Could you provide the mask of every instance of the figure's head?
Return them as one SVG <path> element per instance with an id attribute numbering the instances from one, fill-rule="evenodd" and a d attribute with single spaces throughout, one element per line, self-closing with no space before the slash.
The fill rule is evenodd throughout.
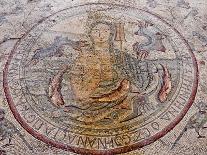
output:
<path id="1" fill-rule="evenodd" d="M 104 43 L 112 41 L 112 40 L 114 37 L 114 29 L 112 25 L 113 24 L 111 24 L 107 22 L 97 22 L 91 25 L 89 35 L 93 43 Z"/>
<path id="2" fill-rule="evenodd" d="M 3 120 L 5 116 L 5 111 L 2 109 L 0 109 L 0 120 Z"/>

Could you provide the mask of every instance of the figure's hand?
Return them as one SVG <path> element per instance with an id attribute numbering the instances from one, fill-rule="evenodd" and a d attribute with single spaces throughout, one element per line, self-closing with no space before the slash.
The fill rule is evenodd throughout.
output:
<path id="1" fill-rule="evenodd" d="M 77 41 L 72 44 L 72 48 L 76 50 L 81 51 L 81 48 L 85 47 L 89 45 L 90 44 L 86 42 L 88 41 Z"/>

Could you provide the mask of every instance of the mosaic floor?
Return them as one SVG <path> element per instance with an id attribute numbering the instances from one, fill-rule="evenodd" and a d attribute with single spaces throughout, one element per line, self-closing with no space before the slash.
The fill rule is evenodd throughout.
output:
<path id="1" fill-rule="evenodd" d="M 203 0 L 116 0 L 0 0 L 0 84 L 0 155 L 74 155 L 78 154 L 89 155 L 113 155 L 117 154 L 130 155 L 207 155 L 207 69 L 206 65 L 207 57 L 207 2 Z"/>

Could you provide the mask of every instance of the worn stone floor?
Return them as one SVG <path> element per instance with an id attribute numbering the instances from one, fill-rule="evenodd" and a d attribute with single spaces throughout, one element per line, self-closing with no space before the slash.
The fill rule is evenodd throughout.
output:
<path id="1" fill-rule="evenodd" d="M 33 154 L 44 155 L 103 154 L 110 155 L 115 154 L 138 155 L 206 155 L 207 149 L 207 122 L 207 10 L 207 0 L 201 0 L 57 0 L 0 0 L 0 119 L 0 155 L 29 155 Z M 42 94 L 46 93 L 46 97 Z"/>

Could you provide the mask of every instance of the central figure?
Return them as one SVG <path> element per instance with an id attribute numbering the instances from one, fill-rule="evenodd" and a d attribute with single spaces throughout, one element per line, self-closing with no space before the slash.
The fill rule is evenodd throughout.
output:
<path id="1" fill-rule="evenodd" d="M 91 121 L 98 120 L 103 118 L 116 109 L 126 109 L 134 111 L 130 117 L 136 117 L 139 115 L 137 109 L 137 104 L 140 104 L 133 100 L 141 95 L 140 94 L 146 90 L 150 83 L 152 76 L 148 68 L 148 64 L 137 59 L 121 49 L 115 48 L 115 40 L 120 40 L 115 37 L 122 35 L 117 33 L 117 29 L 115 25 L 107 22 L 96 22 L 91 25 L 88 33 L 89 43 L 82 42 L 81 48 L 78 48 L 79 54 L 75 61 L 72 65 L 63 67 L 53 79 L 51 83 L 50 91 L 49 95 L 52 101 L 52 103 L 59 107 L 64 107 L 65 111 L 70 112 L 79 112 L 83 115 L 91 117 Z M 72 90 L 73 94 L 70 98 L 70 103 L 66 103 L 61 92 L 61 88 L 62 78 L 67 82 L 68 86 Z M 93 115 L 97 116 L 97 113 L 102 116 L 94 118 Z"/>
<path id="2" fill-rule="evenodd" d="M 89 36 L 91 43 L 90 48 L 83 49 L 76 61 L 76 62 L 72 67 L 70 73 L 70 80 L 74 94 L 77 100 L 83 103 L 87 103 L 92 101 L 100 101 L 107 102 L 114 101 L 122 97 L 128 93 L 129 85 L 129 81 L 122 76 L 121 75 L 121 70 L 116 66 L 120 65 L 115 57 L 114 45 L 115 29 L 110 23 L 104 22 L 99 22 L 92 24 L 90 29 Z"/>

